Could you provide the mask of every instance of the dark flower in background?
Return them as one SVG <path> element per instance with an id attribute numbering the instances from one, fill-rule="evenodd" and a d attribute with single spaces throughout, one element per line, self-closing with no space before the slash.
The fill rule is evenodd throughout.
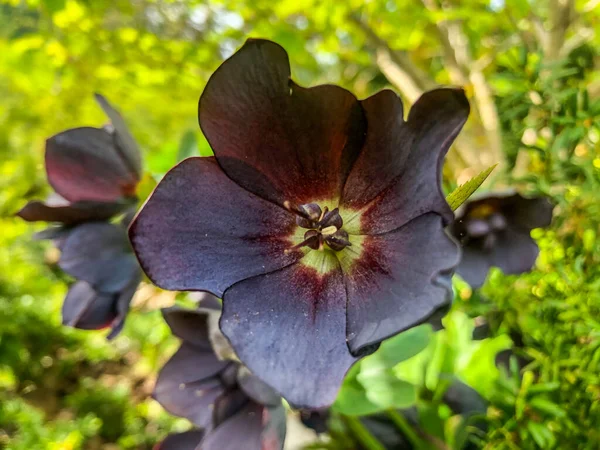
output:
<path id="1" fill-rule="evenodd" d="M 423 95 L 411 109 L 406 122 L 400 97 L 388 89 L 361 101 L 342 88 L 331 85 L 303 88 L 291 81 L 288 55 L 278 44 L 262 40 L 250 40 L 220 67 L 209 81 L 199 103 L 199 123 L 216 157 L 187 159 L 169 171 L 130 227 L 130 237 L 144 271 L 158 286 L 172 290 L 204 290 L 223 298 L 221 327 L 243 364 L 297 407 L 318 408 L 332 404 L 346 372 L 358 356 L 370 351 L 382 340 L 418 324 L 451 300 L 450 276 L 460 254 L 456 245 L 444 232 L 444 228 L 454 217 L 440 189 L 440 173 L 443 157 L 469 115 L 469 106 L 462 89 L 437 89 Z"/>
<path id="2" fill-rule="evenodd" d="M 158 448 L 166 450 L 181 449 L 226 450 L 277 450 L 282 448 L 285 435 L 285 413 L 280 396 L 237 362 L 219 359 L 213 349 L 209 335 L 209 318 L 207 312 L 200 310 L 189 310 L 174 307 L 163 310 L 163 316 L 174 334 L 184 342 L 160 372 L 153 396 L 167 411 L 189 420 L 205 432 L 193 431 L 168 437 Z"/>
<path id="3" fill-rule="evenodd" d="M 142 273 L 128 241 L 126 229 L 136 209 L 136 189 L 142 174 L 140 151 L 119 113 L 98 93 L 96 99 L 111 121 L 111 125 L 101 128 L 85 127 L 67 130 L 48 139 L 46 143 L 45 164 L 48 181 L 55 191 L 45 202 L 31 201 L 17 213 L 23 220 L 53 222 L 59 224 L 37 234 L 37 238 L 52 239 L 61 251 L 59 266 L 77 280 L 69 289 L 63 305 L 63 323 L 81 329 L 113 328 L 108 338 L 114 337 L 121 329 L 132 298 L 141 279 Z M 124 215 L 120 223 L 112 223 L 108 220 L 118 215 Z"/>
<path id="4" fill-rule="evenodd" d="M 467 203 L 457 211 L 456 219 L 450 227 L 451 232 L 461 243 L 463 250 L 462 258 L 456 272 L 473 287 L 480 287 L 484 282 L 491 266 L 499 267 L 505 274 L 518 274 L 529 271 L 534 265 L 539 252 L 538 246 L 529 234 L 532 229 L 546 227 L 551 224 L 553 204 L 546 197 L 526 198 L 518 194 L 492 194 Z"/>

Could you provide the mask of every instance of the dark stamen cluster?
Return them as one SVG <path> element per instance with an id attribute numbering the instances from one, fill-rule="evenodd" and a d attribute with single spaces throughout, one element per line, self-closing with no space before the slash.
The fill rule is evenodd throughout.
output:
<path id="1" fill-rule="evenodd" d="M 330 211 L 327 207 L 322 208 L 317 204 L 313 203 L 297 206 L 287 202 L 285 204 L 286 208 L 297 215 L 296 221 L 297 225 L 308 230 L 304 236 L 304 240 L 292 248 L 300 248 L 306 246 L 312 249 L 319 250 L 323 250 L 325 242 L 333 251 L 339 251 L 352 244 L 348 241 L 348 233 L 342 229 L 343 221 L 338 208 L 336 208 Z"/>

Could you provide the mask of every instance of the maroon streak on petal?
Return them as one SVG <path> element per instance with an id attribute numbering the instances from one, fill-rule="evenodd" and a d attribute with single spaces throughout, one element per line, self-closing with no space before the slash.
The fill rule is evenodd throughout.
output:
<path id="1" fill-rule="evenodd" d="M 249 402 L 238 413 L 224 422 L 211 432 L 207 433 L 198 448 L 202 450 L 262 450 L 263 413 L 264 407 L 253 402 Z"/>
<path id="2" fill-rule="evenodd" d="M 226 288 L 243 279 L 275 270 L 290 264 L 302 256 L 301 252 L 284 253 L 289 246 L 289 239 L 295 227 L 295 217 L 285 210 L 262 199 L 238 186 L 225 175 L 213 157 L 186 159 L 167 173 L 131 225 L 129 231 L 132 243 L 142 267 L 154 283 L 167 290 L 206 290 L 220 297 Z"/>
<path id="3" fill-rule="evenodd" d="M 109 118 L 113 126 L 117 145 L 122 158 L 132 173 L 136 176 L 137 180 L 141 179 L 142 167 L 142 161 L 140 149 L 125 123 L 120 113 L 112 107 L 105 97 L 100 94 L 96 93 L 95 98 L 98 103 Z"/>
<path id="4" fill-rule="evenodd" d="M 113 136 L 105 130 L 91 127 L 83 127 L 65 131 L 48 139 L 46 143 L 45 163 L 49 182 L 55 191 L 70 202 L 88 201 L 111 202 L 134 195 L 137 182 L 137 175 L 131 172 L 115 148 Z"/>
<path id="5" fill-rule="evenodd" d="M 195 431 L 182 432 L 184 433 L 171 434 L 164 439 L 161 443 L 156 446 L 154 450 L 196 450 L 204 435 L 204 432 L 199 430 L 193 430 Z"/>
<path id="6" fill-rule="evenodd" d="M 199 106 L 199 121 L 219 163 L 230 178 L 251 192 L 281 205 L 286 200 L 300 204 L 325 198 L 330 199 L 338 197 L 348 174 L 361 149 L 367 126 L 358 100 L 349 92 L 337 86 L 325 85 L 305 89 L 291 81 L 288 55 L 282 47 L 270 41 L 250 39 L 212 75 L 200 99 Z"/>
<path id="7" fill-rule="evenodd" d="M 427 92 L 420 97 L 410 110 L 407 123 L 402 119 L 403 109 L 400 99 L 392 91 L 383 91 L 361 102 L 366 114 L 369 126 L 365 146 L 346 183 L 341 206 L 363 211 L 360 230 L 362 234 L 377 234 L 394 230 L 422 214 L 433 211 L 442 215 L 447 223 L 454 218 L 441 189 L 441 170 L 443 159 L 453 141 L 466 121 L 469 113 L 469 105 L 462 90 L 442 88 Z"/>
<path id="8" fill-rule="evenodd" d="M 209 338 L 208 316 L 205 312 L 181 308 L 174 305 L 173 307 L 162 309 L 164 319 L 170 328 L 173 334 L 182 340 L 198 348 L 207 350 L 212 353 L 212 347 Z"/>
<path id="9" fill-rule="evenodd" d="M 298 263 L 273 273 L 259 276 L 237 283 L 225 292 L 223 302 L 223 313 L 220 324 L 222 331 L 230 341 L 241 361 L 258 377 L 271 386 L 296 407 L 316 408 L 330 405 L 334 400 L 346 372 L 355 360 L 350 354 L 345 341 L 346 297 L 341 271 L 338 267 L 321 276 L 317 271 Z"/>
<path id="10" fill-rule="evenodd" d="M 284 444 L 286 433 L 286 409 L 280 401 L 277 406 L 265 408 L 263 412 L 263 424 L 264 428 L 262 436 L 262 450 L 282 450 Z"/>
<path id="11" fill-rule="evenodd" d="M 96 289 L 103 292 L 118 292 L 125 288 L 139 272 L 139 266 L 129 244 L 126 231 L 123 227 L 104 222 L 92 222 L 79 225 L 69 235 L 63 245 L 59 265 L 64 271 L 74 277 L 88 282 Z"/>
<path id="12" fill-rule="evenodd" d="M 102 203 L 100 202 L 81 202 L 54 206 L 46 202 L 36 201 L 31 201 L 24 206 L 16 215 L 27 221 L 32 222 L 37 221 L 58 222 L 70 225 L 93 220 L 106 220 L 124 210 L 129 204 L 125 202 Z"/>
<path id="13" fill-rule="evenodd" d="M 354 261 L 345 275 L 348 298 L 348 345 L 353 353 L 358 354 L 364 348 L 421 323 L 442 306 L 450 302 L 452 291 L 448 279 L 450 270 L 459 263 L 459 247 L 444 233 L 441 217 L 434 213 L 430 213 L 415 219 L 396 231 L 380 235 L 366 237 L 363 242 L 362 256 Z"/>

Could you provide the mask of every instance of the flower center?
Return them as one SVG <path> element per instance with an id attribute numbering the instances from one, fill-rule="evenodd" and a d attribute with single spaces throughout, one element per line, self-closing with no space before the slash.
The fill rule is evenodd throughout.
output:
<path id="1" fill-rule="evenodd" d="M 307 230 L 304 235 L 304 240 L 290 249 L 291 250 L 300 248 L 305 246 L 315 250 L 323 250 L 325 244 L 334 251 L 340 251 L 351 245 L 348 239 L 348 233 L 342 229 L 343 221 L 338 208 L 329 211 L 328 207 L 321 208 L 317 203 L 310 203 L 298 206 L 294 205 L 287 200 L 284 205 L 288 210 L 296 214 L 296 222 L 298 226 Z"/>

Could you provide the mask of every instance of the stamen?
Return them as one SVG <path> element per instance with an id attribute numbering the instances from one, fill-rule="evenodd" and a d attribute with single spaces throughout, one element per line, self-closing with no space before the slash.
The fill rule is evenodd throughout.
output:
<path id="1" fill-rule="evenodd" d="M 316 250 L 322 246 L 322 239 L 320 234 L 315 230 L 309 230 L 305 235 L 305 239 L 301 242 L 291 247 L 284 250 L 284 253 L 288 254 L 293 251 L 297 250 L 305 246 Z"/>
<path id="2" fill-rule="evenodd" d="M 300 209 L 299 207 L 288 200 L 285 200 L 283 204 L 284 207 L 289 211 L 303 218 L 308 220 L 312 220 L 308 213 Z"/>
<path id="3" fill-rule="evenodd" d="M 335 234 L 338 230 L 338 228 L 334 226 L 329 226 L 321 230 L 321 234 L 324 236 L 329 236 Z"/>

